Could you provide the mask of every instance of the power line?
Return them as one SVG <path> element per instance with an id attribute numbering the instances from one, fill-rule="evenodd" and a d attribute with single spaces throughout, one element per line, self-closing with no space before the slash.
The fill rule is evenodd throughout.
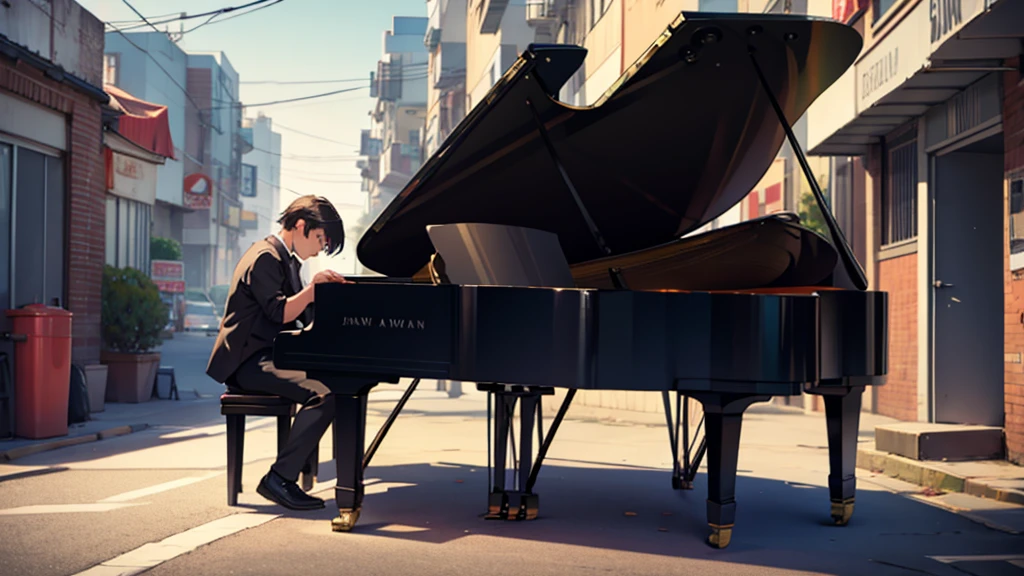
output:
<path id="1" fill-rule="evenodd" d="M 235 11 L 265 3 L 272 0 L 255 0 L 246 4 L 224 8 L 216 10 L 190 15 L 186 14 L 175 17 L 157 21 L 156 24 L 165 24 L 173 22 L 199 18 L 207 16 L 217 15 Z M 125 30 L 130 30 L 146 26 L 143 24 L 139 24 L 131 27 L 126 27 Z M 274 3 L 281 1 L 277 0 Z"/>
<path id="2" fill-rule="evenodd" d="M 144 22 L 156 31 L 160 33 L 164 33 L 155 26 L 143 15 L 126 0 L 121 1 L 127 6 L 137 15 L 141 18 L 143 22 Z"/>
<path id="3" fill-rule="evenodd" d="M 250 104 L 246 103 L 239 103 L 244 107 L 248 107 L 267 106 L 284 103 L 300 101 L 324 97 L 347 92 L 369 88 L 369 86 L 359 86 L 361 87 L 348 88 L 330 92 L 288 99 L 266 102 Z M 206 110 L 228 109 L 233 108 L 233 106 L 208 107 Z"/>
<path id="4" fill-rule="evenodd" d="M 178 36 L 179 41 L 185 35 L 211 23 L 215 24 L 225 22 L 235 18 L 247 15 L 252 13 L 276 5 L 284 0 L 275 0 L 271 3 L 256 7 L 251 10 L 223 18 L 214 22 L 210 22 L 226 12 L 218 12 L 212 15 L 204 22 L 188 30 L 181 32 Z"/>
<path id="5" fill-rule="evenodd" d="M 189 93 L 162 65 L 156 58 L 145 49 L 135 43 L 123 32 L 115 26 L 112 26 L 116 32 L 130 44 L 138 50 L 142 52 L 159 67 L 175 86 L 177 86 L 197 110 L 201 110 L 200 106 L 196 102 Z"/>
<path id="6" fill-rule="evenodd" d="M 240 81 L 240 84 L 263 84 L 286 85 L 317 84 L 342 83 L 350 82 L 365 81 L 367 77 L 354 78 L 327 80 L 299 80 L 291 81 L 269 80 Z M 401 66 L 403 70 L 407 68 L 419 68 L 427 65 L 430 63 L 416 63 Z M 423 72 L 417 72 L 418 77 Z M 412 79 L 411 76 L 404 79 Z M 426 74 L 420 77 L 425 78 Z M 389 75 L 388 79 L 392 78 Z"/>
<path id="7" fill-rule="evenodd" d="M 280 128 L 309 137 L 348 147 L 358 148 L 359 146 L 342 142 L 328 138 L 305 132 L 286 126 L 278 122 L 274 122 L 274 127 Z"/>

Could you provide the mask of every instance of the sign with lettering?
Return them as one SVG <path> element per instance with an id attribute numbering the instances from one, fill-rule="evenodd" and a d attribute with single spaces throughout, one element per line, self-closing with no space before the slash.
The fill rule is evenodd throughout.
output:
<path id="1" fill-rule="evenodd" d="M 953 36 L 966 24 L 982 13 L 990 2 L 983 0 L 928 0 L 929 8 L 929 24 L 931 53 L 935 51 L 947 40 Z"/>
<path id="2" fill-rule="evenodd" d="M 929 43 L 928 7 L 930 2 L 943 0 L 928 0 L 917 4 L 910 14 L 858 61 L 855 67 L 857 100 L 857 114 L 861 113 L 887 94 L 905 82 L 926 64 L 929 53 L 928 49 Z"/>
<path id="3" fill-rule="evenodd" d="M 843 23 L 849 23 L 853 16 L 863 11 L 868 4 L 868 0 L 832 0 L 832 18 Z"/>
<path id="4" fill-rule="evenodd" d="M 242 185 L 238 195 L 245 197 L 257 197 L 257 168 L 255 165 L 243 164 L 241 165 Z"/>
<path id="5" fill-rule="evenodd" d="M 198 209 L 210 209 L 212 202 L 213 183 L 208 175 L 201 173 L 194 173 L 186 176 L 183 183 L 184 193 L 184 204 L 187 208 Z"/>
<path id="6" fill-rule="evenodd" d="M 185 289 L 185 284 L 184 265 L 182 261 L 156 260 L 152 260 L 150 276 L 161 292 L 174 293 L 184 293 Z"/>
<path id="7" fill-rule="evenodd" d="M 118 196 L 151 205 L 155 203 L 157 184 L 157 165 L 114 151 L 112 155 L 113 172 L 111 193 Z"/>

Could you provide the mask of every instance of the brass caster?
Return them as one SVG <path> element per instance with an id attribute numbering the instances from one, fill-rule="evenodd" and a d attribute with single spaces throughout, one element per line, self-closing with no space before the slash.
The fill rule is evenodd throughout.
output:
<path id="1" fill-rule="evenodd" d="M 523 497 L 520 510 L 520 516 L 526 520 L 533 520 L 537 518 L 539 507 L 539 495 L 531 494 Z"/>
<path id="2" fill-rule="evenodd" d="M 502 492 L 489 494 L 488 501 L 488 511 L 483 518 L 490 520 L 500 520 L 507 519 L 509 510 L 509 505 L 507 495 Z"/>
<path id="3" fill-rule="evenodd" d="M 708 537 L 707 542 L 712 548 L 722 549 L 728 546 L 731 540 L 732 526 L 724 527 L 719 527 L 711 526 L 712 530 L 711 534 Z"/>
<path id="4" fill-rule="evenodd" d="M 831 502 L 831 516 L 835 525 L 840 526 L 846 526 L 852 516 L 854 509 L 854 500 L 852 499 L 842 502 Z"/>
<path id="5" fill-rule="evenodd" d="M 354 510 L 339 510 L 339 516 L 332 520 L 332 531 L 337 532 L 348 532 L 352 530 L 359 519 L 360 513 L 360 509 L 356 509 Z"/>

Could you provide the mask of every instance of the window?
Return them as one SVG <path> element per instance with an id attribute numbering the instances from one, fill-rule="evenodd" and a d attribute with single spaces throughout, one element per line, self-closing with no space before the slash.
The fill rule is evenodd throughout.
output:
<path id="1" fill-rule="evenodd" d="M 733 13 L 738 11 L 738 4 L 737 0 L 699 0 L 698 5 L 698 10 L 702 11 L 724 13 Z"/>
<path id="2" fill-rule="evenodd" d="M 103 81 L 105 84 L 118 85 L 119 57 L 120 55 L 116 53 L 104 54 L 104 66 Z"/>
<path id="3" fill-rule="evenodd" d="M 1019 268 L 1016 261 L 1024 257 L 1013 257 L 1018 254 L 1024 253 L 1024 173 L 1019 173 L 1010 178 L 1009 195 L 1009 233 L 1011 268 L 1015 270 Z"/>
<path id="4" fill-rule="evenodd" d="M 885 246 L 915 238 L 917 233 L 917 186 L 918 180 L 916 127 L 908 130 L 887 144 L 885 160 L 888 166 L 888 177 L 884 180 L 881 203 L 882 213 L 882 229 L 881 246 Z"/>
<path id="5" fill-rule="evenodd" d="M 590 16 L 590 26 L 592 29 L 601 18 L 612 4 L 613 0 L 589 0 Z"/>
<path id="6" fill-rule="evenodd" d="M 872 0 L 873 14 L 873 18 L 872 23 L 877 22 L 897 4 L 900 0 Z"/>
<path id="7" fill-rule="evenodd" d="M 116 267 L 132 267 L 149 274 L 150 253 L 149 246 L 151 232 L 152 207 L 146 204 L 108 194 L 106 201 L 106 240 L 105 245 L 106 263 Z"/>

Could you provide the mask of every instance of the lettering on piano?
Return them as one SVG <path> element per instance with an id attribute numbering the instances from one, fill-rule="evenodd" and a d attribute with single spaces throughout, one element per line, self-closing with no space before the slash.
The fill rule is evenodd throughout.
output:
<path id="1" fill-rule="evenodd" d="M 423 320 L 419 320 L 400 318 L 349 317 L 349 316 L 342 317 L 342 326 L 346 326 L 389 329 L 420 330 L 425 330 L 427 323 Z"/>

